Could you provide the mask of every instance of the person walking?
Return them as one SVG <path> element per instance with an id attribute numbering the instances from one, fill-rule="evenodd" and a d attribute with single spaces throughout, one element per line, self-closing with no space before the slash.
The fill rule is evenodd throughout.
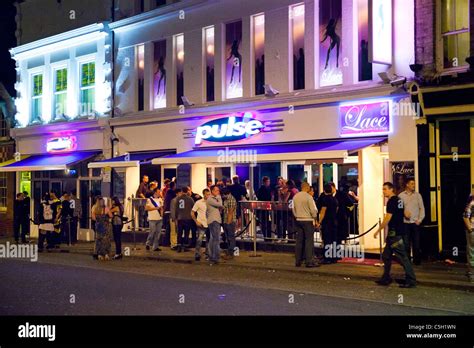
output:
<path id="1" fill-rule="evenodd" d="M 467 272 L 466 274 L 469 282 L 474 282 L 474 272 L 473 274 L 474 268 L 474 189 L 469 198 L 465 208 L 464 215 L 464 221 L 466 233 L 466 239 L 467 243 L 466 247 L 467 267 Z"/>
<path id="2" fill-rule="evenodd" d="M 99 197 L 96 202 L 96 203 L 92 208 L 92 220 L 95 221 L 95 229 L 96 239 L 95 243 L 96 251 L 99 260 L 109 260 L 109 255 L 111 247 L 110 236 L 110 219 L 112 218 L 112 214 L 107 206 L 103 197 Z"/>
<path id="3" fill-rule="evenodd" d="M 301 191 L 296 194 L 293 199 L 292 212 L 296 220 L 295 225 L 296 236 L 295 259 L 295 266 L 300 267 L 302 263 L 304 254 L 306 267 L 310 268 L 320 266 L 314 260 L 314 227 L 318 227 L 317 218 L 317 214 L 318 212 L 314 201 L 310 194 L 309 195 L 310 187 L 308 183 L 304 182 L 301 187 Z"/>
<path id="4" fill-rule="evenodd" d="M 403 202 L 405 215 L 404 220 L 405 236 L 404 241 L 407 251 L 408 259 L 413 254 L 413 263 L 420 266 L 421 262 L 420 233 L 420 226 L 425 216 L 425 210 L 422 197 L 418 192 L 415 192 L 415 179 L 407 179 L 405 190 L 398 195 Z"/>
<path id="5" fill-rule="evenodd" d="M 191 197 L 187 186 L 182 188 L 182 193 L 177 200 L 176 205 L 177 228 L 178 240 L 178 252 L 186 251 L 186 247 L 189 240 L 189 235 L 191 231 L 192 233 L 194 223 L 191 216 L 191 211 L 194 205 L 194 201 Z"/>
<path id="6" fill-rule="evenodd" d="M 223 207 L 224 215 L 223 228 L 227 243 L 227 253 L 224 259 L 233 259 L 234 255 L 234 250 L 236 246 L 235 238 L 237 215 L 236 217 L 237 207 L 237 201 L 231 193 L 228 187 L 222 190 L 223 202 Z"/>
<path id="7" fill-rule="evenodd" d="M 200 261 L 201 257 L 201 248 L 203 239 L 205 234 L 208 227 L 206 214 L 207 212 L 207 206 L 206 202 L 210 195 L 210 190 L 206 188 L 202 192 L 203 198 L 195 202 L 193 207 L 191 211 L 191 216 L 195 223 L 197 227 L 197 237 L 195 247 L 195 261 Z M 205 240 L 207 245 L 206 249 L 208 249 L 209 244 L 209 240 Z"/>
<path id="8" fill-rule="evenodd" d="M 392 279 L 390 274 L 392 259 L 392 254 L 395 254 L 398 258 L 405 271 L 405 282 L 399 286 L 402 288 L 412 288 L 416 287 L 416 277 L 409 259 L 407 253 L 404 243 L 404 238 L 405 230 L 403 224 L 404 211 L 403 202 L 394 192 L 394 187 L 392 183 L 388 182 L 383 184 L 383 193 L 384 197 L 388 198 L 385 215 L 382 223 L 375 233 L 373 238 L 377 238 L 380 233 L 388 226 L 388 233 L 385 240 L 386 244 L 382 256 L 384 264 L 384 272 L 381 278 L 375 282 L 379 285 L 386 286 L 391 285 Z"/>
<path id="9" fill-rule="evenodd" d="M 153 193 L 152 197 L 148 198 L 145 208 L 148 213 L 148 218 L 150 230 L 146 243 L 146 250 L 150 250 L 151 247 L 153 251 L 161 251 L 159 244 L 162 233 L 162 226 L 163 222 L 162 218 L 163 210 L 163 201 L 161 196 L 161 192 L 157 187 Z"/>
<path id="10" fill-rule="evenodd" d="M 112 199 L 112 206 L 110 212 L 112 215 L 112 232 L 114 240 L 115 246 L 115 254 L 113 258 L 115 260 L 122 259 L 123 256 L 122 251 L 121 235 L 122 235 L 123 224 L 124 208 L 120 201 L 115 195 Z"/>
<path id="11" fill-rule="evenodd" d="M 337 263 L 336 251 L 335 244 L 338 244 L 337 214 L 338 208 L 338 202 L 334 195 L 333 187 L 330 183 L 324 185 L 324 192 L 320 202 L 320 206 L 321 208 L 319 216 L 319 221 L 322 230 L 323 248 L 323 255 L 324 259 L 321 263 L 325 264 L 330 264 Z"/>
<path id="12" fill-rule="evenodd" d="M 210 265 L 216 265 L 219 263 L 220 253 L 220 249 L 219 245 L 220 241 L 221 223 L 221 211 L 223 208 L 223 204 L 218 185 L 211 185 L 211 196 L 206 200 L 207 208 L 206 214 L 208 227 L 210 232 L 209 251 L 209 259 Z"/>
<path id="13" fill-rule="evenodd" d="M 14 238 L 16 243 L 19 243 L 21 234 L 21 243 L 27 243 L 26 237 L 28 229 L 29 221 L 29 215 L 26 209 L 27 208 L 24 202 L 24 197 L 23 193 L 18 193 L 14 202 L 14 225 L 13 223 L 14 231 Z"/>

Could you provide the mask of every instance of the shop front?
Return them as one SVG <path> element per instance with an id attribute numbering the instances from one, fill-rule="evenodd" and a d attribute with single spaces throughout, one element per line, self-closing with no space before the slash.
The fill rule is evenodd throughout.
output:
<path id="1" fill-rule="evenodd" d="M 211 183 L 230 178 L 235 174 L 239 175 L 242 184 L 248 179 L 256 191 L 264 176 L 269 176 L 274 186 L 278 176 L 293 180 L 297 186 L 306 180 L 319 195 L 325 183 L 332 182 L 341 190 L 352 190 L 358 199 L 357 227 L 351 230 L 355 234 L 368 230 L 383 217 L 384 205 L 381 188 L 384 181 L 391 181 L 390 161 L 411 161 L 416 164 L 416 130 L 414 117 L 397 117 L 394 106 L 406 101 L 401 97 L 395 98 L 389 95 L 385 97 L 376 97 L 338 102 L 304 105 L 284 105 L 271 108 L 252 108 L 248 111 L 233 111 L 217 114 L 205 110 L 200 116 L 198 110 L 189 113 L 184 117 L 159 121 L 145 118 L 132 124 L 124 118 L 110 121 L 121 141 L 117 148 L 121 154 L 175 148 L 176 154 L 156 157 L 150 162 L 160 167 L 160 179 L 171 178 L 163 172 L 168 169 L 175 169 L 178 186 L 190 185 L 194 192 L 200 192 Z M 378 249 L 380 242 L 369 235 L 361 238 L 361 242 L 367 249 Z M 125 191 L 131 194 L 135 192 L 139 184 L 139 176 L 135 175 L 135 182 L 131 183 L 127 179 Z"/>
<path id="2" fill-rule="evenodd" d="M 93 197 L 103 193 L 101 169 L 88 169 L 87 164 L 102 158 L 103 138 L 99 130 L 89 129 L 91 121 L 85 121 L 88 125 L 87 131 L 79 124 L 75 130 L 72 125 L 68 125 L 71 129 L 56 130 L 59 125 L 49 126 L 39 126 L 37 130 L 21 129 L 12 130 L 12 136 L 16 137 L 17 149 L 14 160 L 0 167 L 0 171 L 16 173 L 16 192 L 28 192 L 32 202 L 30 216 L 33 220 L 41 201 L 46 193 L 54 191 L 59 199 L 64 192 L 75 193 L 80 200 L 82 215 L 79 221 L 78 240 L 92 240 L 93 236 L 91 229 L 90 214 Z M 30 237 L 38 237 L 38 227 L 31 221 Z M 64 123 L 60 128 L 66 127 Z M 97 124 L 97 120 L 91 123 Z"/>

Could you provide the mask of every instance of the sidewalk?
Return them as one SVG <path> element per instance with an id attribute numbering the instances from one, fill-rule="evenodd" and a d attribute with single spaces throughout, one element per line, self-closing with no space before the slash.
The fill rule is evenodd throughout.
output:
<path id="1" fill-rule="evenodd" d="M 294 267 L 294 254 L 279 252 L 257 252 L 258 257 L 253 257 L 253 252 L 240 250 L 240 255 L 231 260 L 221 263 L 226 267 L 237 267 L 251 269 L 264 269 L 270 272 L 293 272 L 313 273 L 338 277 L 373 281 L 379 279 L 382 273 L 382 265 L 376 266 L 380 260 L 366 259 L 360 262 L 356 259 L 344 259 L 336 264 L 326 265 L 316 268 Z M 458 264 L 449 265 L 440 261 L 414 266 L 419 286 L 424 286 L 444 288 L 474 292 L 474 283 L 469 283 L 465 275 L 466 269 L 464 264 Z M 133 250 L 134 243 L 123 243 L 123 248 L 129 248 L 130 253 L 129 257 L 141 259 L 192 264 L 206 264 L 204 257 L 198 262 L 194 261 L 194 248 L 180 254 L 167 247 L 161 247 L 161 252 L 146 251 L 144 244 L 137 244 L 137 250 Z M 81 242 L 71 247 L 63 246 L 61 250 L 73 253 L 92 255 L 94 246 L 93 242 Z M 403 278 L 403 269 L 399 264 L 393 263 L 392 272 L 398 278 Z"/>

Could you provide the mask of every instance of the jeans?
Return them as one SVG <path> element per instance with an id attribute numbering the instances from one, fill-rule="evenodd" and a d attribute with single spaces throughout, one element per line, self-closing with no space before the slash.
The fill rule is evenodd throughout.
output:
<path id="1" fill-rule="evenodd" d="M 203 240 L 206 233 L 206 228 L 201 227 L 197 227 L 197 238 L 195 246 L 195 255 L 196 257 L 200 257 L 200 253 L 202 245 Z M 209 244 L 208 242 L 207 244 Z M 207 250 L 207 247 L 206 248 Z"/>
<path id="2" fill-rule="evenodd" d="M 175 247 L 178 245 L 177 238 L 177 225 L 176 220 L 171 220 L 170 218 L 170 225 L 169 223 L 170 229 L 170 247 Z"/>
<path id="3" fill-rule="evenodd" d="M 148 246 L 152 246 L 153 249 L 157 249 L 159 247 L 159 243 L 162 232 L 162 226 L 163 220 L 149 220 L 150 231 L 147 239 L 146 244 Z"/>
<path id="4" fill-rule="evenodd" d="M 116 255 L 121 255 L 122 253 L 121 237 L 122 231 L 122 225 L 112 225 L 113 236 L 115 245 L 116 253 L 115 251 Z"/>
<path id="5" fill-rule="evenodd" d="M 46 239 L 47 245 L 47 249 L 51 248 L 51 233 L 55 233 L 53 232 L 43 230 L 39 230 L 38 241 L 38 250 L 43 250 L 44 248 L 44 243 Z"/>
<path id="6" fill-rule="evenodd" d="M 213 262 L 218 262 L 220 257 L 220 245 L 219 247 L 220 240 L 220 236 L 221 226 L 219 222 L 215 221 L 209 224 L 210 239 L 209 244 L 209 260 Z"/>
<path id="7" fill-rule="evenodd" d="M 258 211 L 258 217 L 262 233 L 265 239 L 266 238 L 271 238 L 272 235 L 271 222 L 269 219 L 269 212 L 265 210 L 262 210 Z"/>
<path id="8" fill-rule="evenodd" d="M 229 224 L 225 223 L 224 222 L 223 227 L 227 242 L 227 245 L 228 255 L 234 255 L 234 250 L 236 245 L 235 238 L 236 224 L 237 223 L 233 222 Z"/>
<path id="9" fill-rule="evenodd" d="M 77 243 L 78 221 L 78 217 L 73 217 L 71 221 L 71 241 L 73 244 Z"/>
<path id="10" fill-rule="evenodd" d="M 404 242 L 405 244 L 409 260 L 411 255 L 411 251 L 413 248 L 413 263 L 419 265 L 421 262 L 420 235 L 419 226 L 414 223 L 404 223 L 405 231 Z"/>
<path id="11" fill-rule="evenodd" d="M 393 237 L 387 237 L 385 247 L 383 252 L 382 257 L 384 264 L 384 271 L 382 279 L 387 280 L 391 279 L 390 273 L 392 261 L 392 254 L 395 254 L 398 258 L 405 271 L 406 284 L 412 284 L 416 283 L 416 277 L 413 270 L 412 265 L 407 255 L 406 248 L 402 236 L 395 236 Z"/>
<path id="12" fill-rule="evenodd" d="M 467 263 L 468 273 L 473 273 L 474 269 L 474 231 L 466 231 L 466 242 L 467 240 L 466 251 Z"/>
<path id="13" fill-rule="evenodd" d="M 17 218 L 15 219 L 14 220 L 14 238 L 18 243 L 20 236 L 20 228 L 21 230 L 21 240 L 24 244 L 26 241 L 26 236 L 29 229 L 29 222 L 28 218 L 19 219 Z"/>
<path id="14" fill-rule="evenodd" d="M 181 247 L 185 247 L 185 245 L 187 245 L 189 238 L 189 232 L 193 230 L 193 225 L 194 221 L 192 220 L 178 220 L 178 228 L 177 232 L 178 236 L 178 243 Z"/>
<path id="15" fill-rule="evenodd" d="M 296 221 L 295 227 L 296 237 L 296 244 L 295 253 L 296 263 L 299 264 L 301 263 L 304 255 L 305 259 L 305 263 L 308 265 L 313 263 L 314 249 L 314 226 L 312 221 Z"/>
<path id="16" fill-rule="evenodd" d="M 334 242 L 339 243 L 338 239 L 338 235 L 337 224 L 335 220 L 333 221 L 324 219 L 322 226 L 322 235 L 324 247 L 323 254 L 325 259 L 329 261 L 335 261 L 338 259 L 333 254 L 337 251 L 332 249 Z M 328 252 L 328 254 L 325 253 Z"/>

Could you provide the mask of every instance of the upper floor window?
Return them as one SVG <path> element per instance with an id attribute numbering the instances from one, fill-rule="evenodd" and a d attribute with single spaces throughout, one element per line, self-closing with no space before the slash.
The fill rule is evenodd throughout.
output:
<path id="1" fill-rule="evenodd" d="M 330 86 L 342 84 L 343 80 L 343 75 L 341 67 L 342 37 L 342 0 L 337 0 L 331 1 L 319 0 L 319 61 L 320 83 L 320 87 Z"/>
<path id="2" fill-rule="evenodd" d="M 42 108 L 43 86 L 43 74 L 36 74 L 32 76 L 32 95 L 31 118 L 32 122 L 41 121 L 42 113 Z"/>
<path id="3" fill-rule="evenodd" d="M 160 108 L 166 108 L 166 71 L 165 67 L 166 51 L 166 40 L 162 40 L 153 43 L 154 50 L 153 91 L 153 106 L 155 109 Z"/>
<path id="4" fill-rule="evenodd" d="M 137 46 L 136 46 L 137 78 L 138 100 L 138 111 L 140 111 L 144 110 L 144 69 L 145 65 L 144 52 L 144 46 L 145 45 L 141 44 Z"/>
<path id="5" fill-rule="evenodd" d="M 183 105 L 182 97 L 184 96 L 184 34 L 180 34 L 175 36 L 175 51 L 176 85 L 176 89 L 177 105 Z"/>
<path id="6" fill-rule="evenodd" d="M 291 41 L 292 45 L 293 63 L 293 90 L 305 89 L 305 49 L 304 45 L 305 25 L 305 4 L 300 4 L 290 7 L 291 33 L 292 37 Z"/>
<path id="7" fill-rule="evenodd" d="M 205 73 L 206 97 L 206 101 L 214 101 L 215 98 L 214 93 L 214 32 L 214 26 L 210 27 L 204 28 L 204 49 L 205 69 L 206 69 Z"/>
<path id="8" fill-rule="evenodd" d="M 95 109 L 95 62 L 89 62 L 80 64 L 80 101 L 81 109 L 80 116 L 89 115 L 93 113 Z"/>
<path id="9" fill-rule="evenodd" d="M 265 40 L 265 15 L 263 14 L 253 16 L 253 36 L 254 62 L 255 66 L 254 70 L 255 74 L 254 76 L 255 86 L 255 95 L 260 95 L 264 94 L 265 74 L 264 56 Z"/>
<path id="10" fill-rule="evenodd" d="M 240 47 L 242 42 L 242 20 L 230 23 L 227 23 L 225 27 L 226 61 L 225 65 L 226 97 L 227 99 L 234 98 L 239 98 L 243 96 L 242 79 L 242 56 Z"/>
<path id="11" fill-rule="evenodd" d="M 443 69 L 455 68 L 463 65 L 467 65 L 465 59 L 470 56 L 469 14 L 470 10 L 469 5 L 469 0 L 441 0 L 441 31 L 443 50 Z"/>
<path id="12" fill-rule="evenodd" d="M 67 100 L 67 68 L 62 68 L 54 71 L 54 105 L 53 103 L 54 111 L 54 118 L 65 115 L 66 114 Z"/>

